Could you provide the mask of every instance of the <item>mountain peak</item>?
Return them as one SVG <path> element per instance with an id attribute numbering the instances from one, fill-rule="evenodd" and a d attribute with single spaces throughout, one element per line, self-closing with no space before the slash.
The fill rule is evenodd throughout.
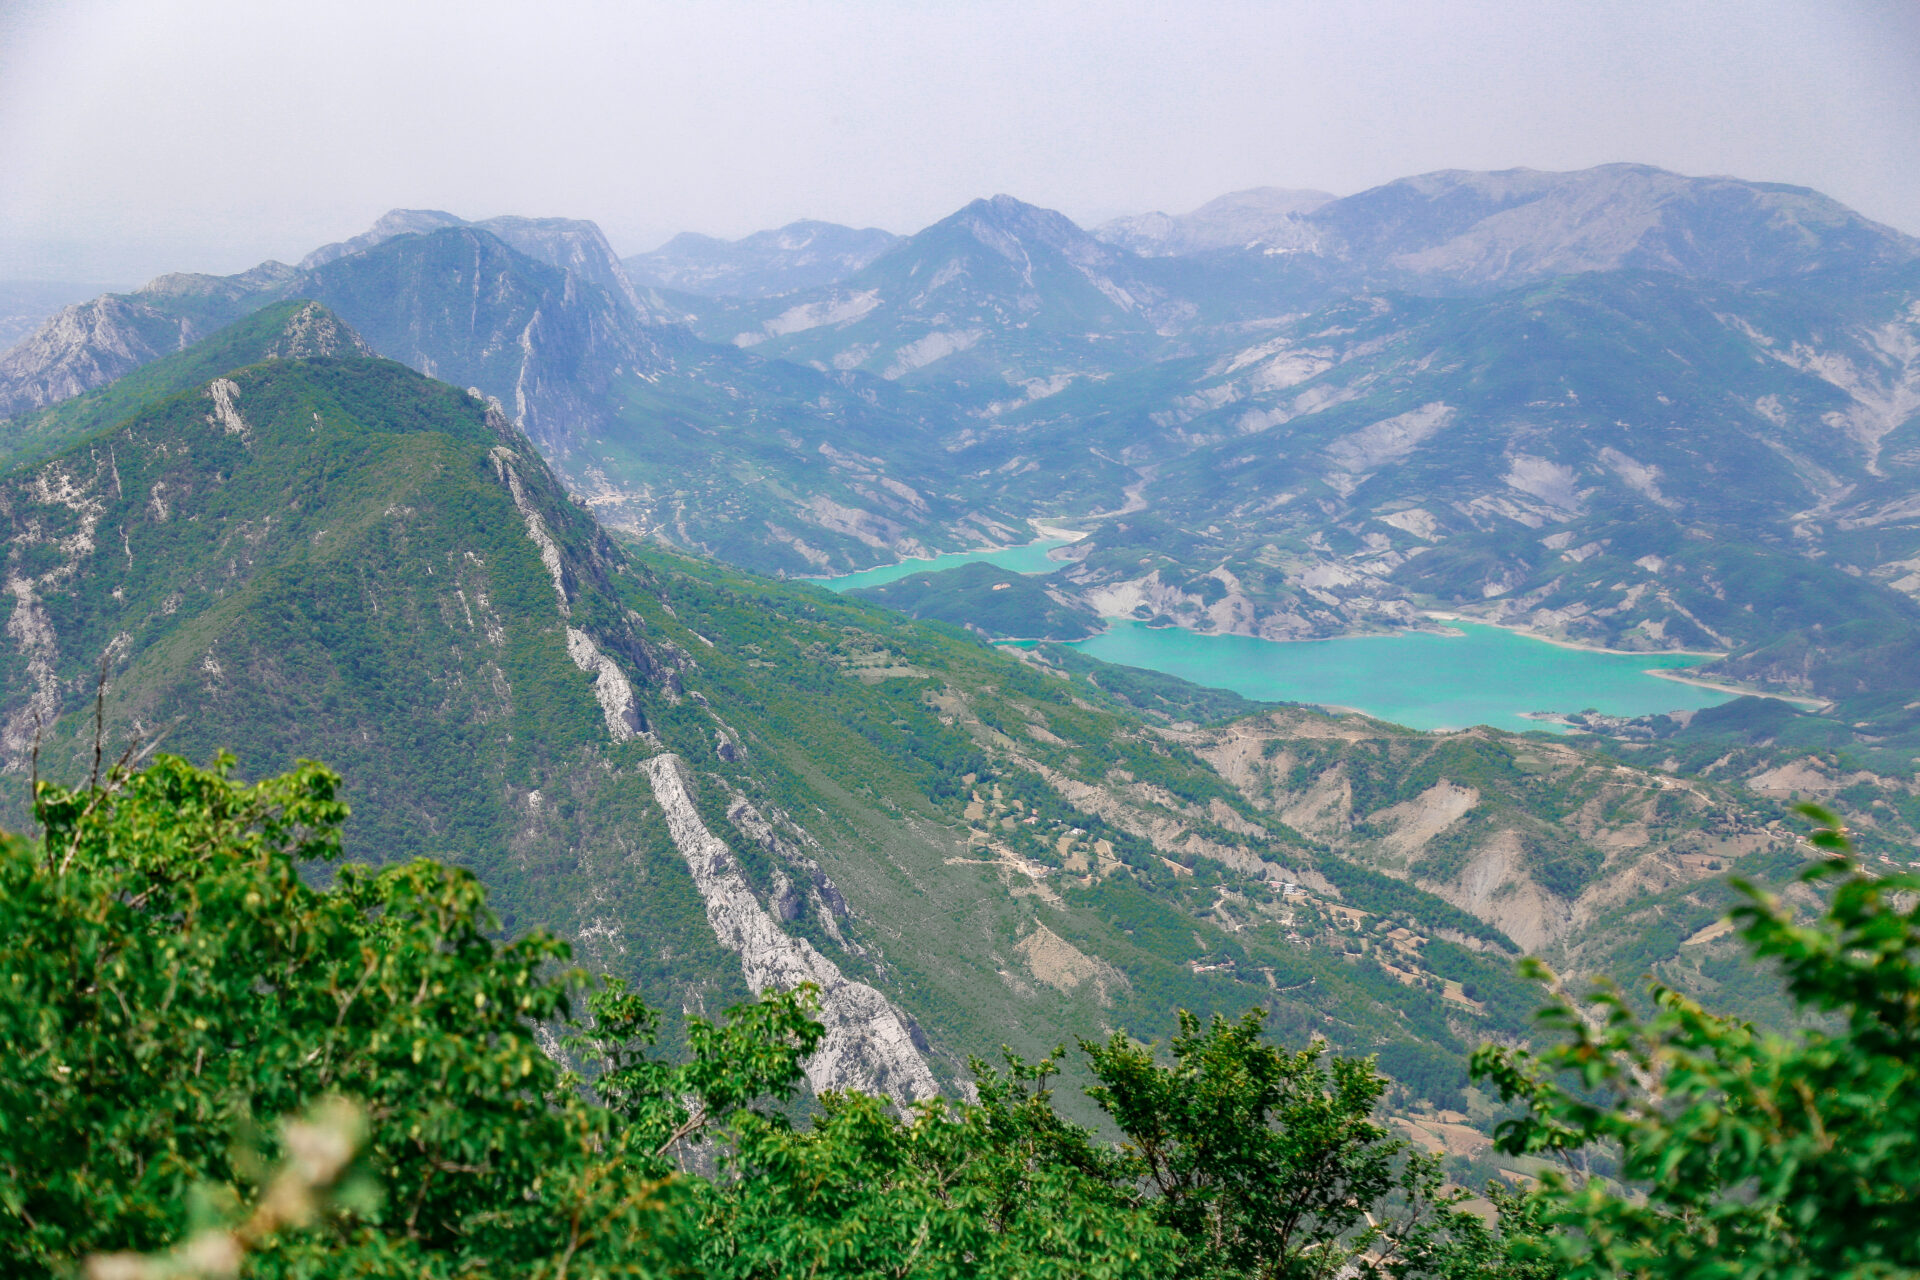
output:
<path id="1" fill-rule="evenodd" d="M 603 289 L 641 312 L 645 311 L 608 240 L 595 222 L 583 219 L 505 215 L 474 222 L 441 210 L 393 209 L 361 235 L 317 249 L 299 263 L 302 270 L 312 270 L 346 257 L 365 252 L 402 235 L 431 233 L 452 228 L 471 228 L 490 233 L 521 254 L 563 269 Z"/>
<path id="2" fill-rule="evenodd" d="M 1002 193 L 972 201 L 955 214 L 953 218 L 987 220 L 1011 230 L 1029 228 L 1055 234 L 1082 236 L 1086 233 L 1062 213 L 1026 202 L 1008 194 Z"/>
<path id="3" fill-rule="evenodd" d="M 269 340 L 264 350 L 268 358 L 297 359 L 350 356 L 376 356 L 376 352 L 357 332 L 323 304 L 309 300 L 298 300 L 291 304 L 295 309 L 281 322 L 279 335 Z"/>
<path id="4" fill-rule="evenodd" d="M 1182 216 L 1156 212 L 1113 219 L 1093 232 L 1102 241 L 1147 256 L 1175 256 L 1258 244 L 1291 249 L 1310 248 L 1314 235 L 1302 218 L 1336 199 L 1322 191 L 1261 187 L 1227 193 Z"/>
<path id="5" fill-rule="evenodd" d="M 858 229 L 808 218 L 731 241 L 691 232 L 680 233 L 656 250 L 624 259 L 623 266 L 634 283 L 717 297 L 765 298 L 830 285 L 856 273 L 900 241 L 899 237 L 877 228 Z"/>
<path id="6" fill-rule="evenodd" d="M 373 247 L 387 240 L 403 234 L 422 233 L 465 224 L 465 220 L 445 211 L 395 208 L 378 218 L 367 231 L 343 241 L 325 245 L 309 254 L 298 264 L 302 270 L 311 269 Z"/>
<path id="7" fill-rule="evenodd" d="M 1080 265 L 1108 260 L 1113 253 L 1062 213 L 1000 194 L 975 200 L 929 230 L 937 232 L 948 227 L 963 230 L 988 247 L 1013 260 L 1020 260 L 1023 243 L 1036 243 L 1066 254 Z"/>

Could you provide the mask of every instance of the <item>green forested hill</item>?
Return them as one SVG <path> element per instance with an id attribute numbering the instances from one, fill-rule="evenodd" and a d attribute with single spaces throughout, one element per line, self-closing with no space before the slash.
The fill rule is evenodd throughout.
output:
<path id="1" fill-rule="evenodd" d="M 231 748 L 251 773 L 328 756 L 353 768 L 356 852 L 375 861 L 430 854 L 473 865 L 498 886 L 507 919 L 537 916 L 578 937 L 591 927 L 595 865 L 574 851 L 619 836 L 643 884 L 673 848 L 660 821 L 622 808 L 645 783 L 630 777 L 570 794 L 567 778 L 590 782 L 608 734 L 589 679 L 568 656 L 567 623 L 593 627 L 606 644 L 635 644 L 603 589 L 587 591 L 569 619 L 504 478 L 509 467 L 548 512 L 554 547 L 573 574 L 604 573 L 593 525 L 563 498 L 524 440 L 470 396 L 386 361 L 355 358 L 262 363 L 160 402 L 7 483 L 12 601 L 5 743 L 17 771 L 39 716 L 53 721 L 40 752 L 43 771 L 69 773 L 91 745 L 84 716 L 53 719 L 86 701 L 90 670 L 107 654 L 111 733 L 164 729 L 168 748 L 201 758 Z M 664 894 L 660 937 L 643 962 L 674 970 L 695 994 L 710 982 L 726 997 L 743 993 L 737 966 L 723 965 L 694 898 Z M 25 797 L 16 785 L 3 798 L 16 825 Z"/>
<path id="2" fill-rule="evenodd" d="M 149 732 L 192 759 L 231 749 L 251 776 L 322 757 L 347 776 L 349 855 L 380 863 L 425 853 L 474 868 L 510 931 L 545 923 L 667 1009 L 714 1010 L 758 988 L 808 977 L 828 988 L 830 1033 L 816 1080 L 910 1093 L 959 1080 L 966 1056 L 1006 1043 L 1032 1054 L 1075 1034 L 1165 1034 L 1176 1007 L 1231 1013 L 1261 1003 L 1281 1036 L 1375 1051 L 1412 1099 L 1461 1106 L 1464 1055 L 1486 1032 L 1519 1033 L 1535 997 L 1507 977 L 1517 938 L 1595 969 L 1676 957 L 1694 918 L 1711 919 L 1721 865 L 1777 848 L 1763 814 L 1709 782 L 1677 787 L 1577 750 L 1496 734 L 1426 736 L 1304 711 L 1202 731 L 1160 709 L 1201 704 L 1038 651 L 1017 657 L 868 604 L 608 539 L 505 420 L 479 399 L 386 361 L 357 356 L 265 360 L 162 395 L 69 449 L 0 478 L 8 589 L 1 685 L 8 825 L 22 824 L 29 765 L 62 779 L 89 768 L 94 674 L 105 665 L 106 746 Z M 1517 929 L 1516 901 L 1564 922 L 1536 935 Z"/>
<path id="3" fill-rule="evenodd" d="M 371 348 L 326 308 L 301 299 L 270 304 L 183 350 L 141 366 L 106 385 L 32 413 L 0 422 L 0 459 L 11 468 L 43 453 L 62 451 L 77 440 L 118 423 L 153 400 L 197 386 L 229 370 L 270 359 L 373 354 Z"/>
<path id="4" fill-rule="evenodd" d="M 916 618 L 946 622 L 998 638 L 1069 640 L 1084 638 L 1102 627 L 1098 615 L 1080 603 L 1051 595 L 1041 580 L 980 561 L 939 572 L 913 574 L 886 584 L 849 593 L 857 598 L 874 601 Z"/>

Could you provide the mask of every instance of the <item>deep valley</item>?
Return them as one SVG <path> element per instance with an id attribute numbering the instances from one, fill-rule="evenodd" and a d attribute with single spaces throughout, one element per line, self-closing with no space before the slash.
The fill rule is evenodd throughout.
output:
<path id="1" fill-rule="evenodd" d="M 1378 1055 L 1404 1123 L 1490 1127 L 1496 1109 L 1465 1073 L 1481 1040 L 1525 1041 L 1538 993 L 1512 975 L 1523 953 L 1577 976 L 1658 977 L 1769 1021 L 1789 1017 L 1721 929 L 1731 876 L 1784 885 L 1806 858 L 1786 803 L 1812 797 L 1840 807 L 1876 866 L 1912 862 L 1920 807 L 1920 243 L 1805 190 L 1619 165 L 1576 173 L 1430 174 L 1343 199 L 1273 191 L 1095 229 L 1000 195 L 909 236 L 803 224 L 733 243 L 689 238 L 622 260 L 591 222 L 395 211 L 357 238 L 231 277 L 177 275 L 63 308 L 0 358 L 0 521 L 7 527 L 5 644 L 0 645 L 0 819 L 27 824 L 26 774 L 84 774 L 99 687 L 109 741 L 165 731 L 164 750 L 261 776 L 320 758 L 347 777 L 349 856 L 381 864 L 427 854 L 477 871 L 508 934 L 542 924 L 668 1011 L 714 1012 L 759 991 L 818 981 L 829 1032 L 808 1079 L 908 1099 L 967 1088 L 969 1057 L 1108 1034 L 1166 1037 L 1175 1014 L 1264 1008 L 1278 1037 Z M 1221 655 L 1304 641 L 1373 646 L 1371 659 L 1263 685 Z M 1618 654 L 1564 652 L 1538 695 L 1517 682 L 1537 644 L 1495 626 Z M 1453 709 L 1425 711 L 1388 679 L 1463 686 Z M 1485 656 L 1448 678 L 1441 657 L 1471 643 Z M 1640 675 L 1679 666 L 1713 690 Z"/>

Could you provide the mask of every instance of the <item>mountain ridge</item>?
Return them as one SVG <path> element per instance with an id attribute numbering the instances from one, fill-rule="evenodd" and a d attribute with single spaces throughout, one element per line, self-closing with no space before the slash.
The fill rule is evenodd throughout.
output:
<path id="1" fill-rule="evenodd" d="M 1323 238 L 1315 253 L 1224 249 L 1148 258 L 1098 240 L 1061 215 L 1004 196 L 972 202 L 832 286 L 773 299 L 691 299 L 700 336 L 651 318 L 573 269 L 535 260 L 472 224 L 396 234 L 302 274 L 276 264 L 237 278 L 171 277 L 117 331 L 73 335 L 71 368 L 49 358 L 41 382 L 103 380 L 279 290 L 299 288 L 336 306 L 387 355 L 497 397 L 608 525 L 767 570 L 818 575 L 941 550 L 1023 542 L 1032 518 L 1076 520 L 1091 533 L 1058 583 L 1096 610 L 1289 639 L 1425 625 L 1424 613 L 1447 610 L 1608 647 L 1709 648 L 1732 656 L 1721 674 L 1830 698 L 1874 692 L 1900 669 L 1863 655 L 1899 652 L 1920 587 L 1920 533 L 1907 503 L 1920 392 L 1920 288 L 1911 241 L 1801 189 L 1617 165 L 1570 173 L 1425 174 L 1288 215 Z M 483 324 L 454 302 L 483 270 L 495 283 Z"/>
<path id="2" fill-rule="evenodd" d="M 1095 237 L 1145 256 L 1182 256 L 1214 250 L 1258 247 L 1262 249 L 1310 249 L 1314 238 L 1301 217 L 1339 198 L 1315 190 L 1257 187 L 1221 195 L 1182 215 L 1155 212 L 1114 218 L 1093 229 Z"/>
<path id="3" fill-rule="evenodd" d="M 1691 277 L 1743 284 L 1830 268 L 1897 265 L 1920 256 L 1920 238 L 1872 221 L 1810 188 L 1727 177 L 1692 177 L 1641 164 L 1615 163 L 1578 170 L 1441 170 L 1402 178 L 1344 197 L 1270 187 L 1227 194 L 1185 215 L 1146 214 L 1110 221 L 1094 232 L 1111 243 L 1157 256 L 1185 256 L 1223 251 L 1265 256 L 1298 254 L 1326 259 L 1360 273 L 1354 284 L 1407 289 L 1497 289 L 1580 272 L 1659 269 Z"/>
<path id="4" fill-rule="evenodd" d="M 0 476 L 9 583 L 0 697 L 7 775 L 19 779 L 31 750 L 51 775 L 85 767 L 93 672 L 106 660 L 109 738 L 177 722 L 169 747 L 195 756 L 233 747 L 251 770 L 324 755 L 348 776 L 350 853 L 446 856 L 482 874 L 509 930 L 548 923 L 598 967 L 631 979 L 656 1005 L 697 1010 L 809 974 L 832 994 L 836 1050 L 811 1070 L 816 1087 L 886 1088 L 902 1100 L 962 1080 L 966 1056 L 1005 1041 L 1026 1052 L 1110 1025 L 1162 1035 L 1170 1007 L 1233 1012 L 1263 1001 L 1282 1030 L 1387 1053 L 1408 1096 L 1455 1100 L 1468 1027 L 1522 1028 L 1531 995 L 1500 992 L 1508 942 L 1477 910 L 1509 898 L 1597 910 L 1634 885 L 1657 883 L 1681 905 L 1644 907 L 1653 922 L 1710 909 L 1712 850 L 1761 870 L 1790 842 L 1731 790 L 1697 782 L 1666 810 L 1647 809 L 1651 776 L 1567 747 L 1482 732 L 1434 737 L 1302 710 L 1208 732 L 1148 718 L 1081 668 L 1010 656 L 854 601 L 607 538 L 500 410 L 388 360 L 348 355 L 266 359 L 175 390 L 194 359 L 159 370 L 145 404 L 57 454 Z M 1567 840 L 1545 842 L 1533 777 L 1552 776 L 1557 814 L 1606 796 Z M 1455 906 L 1443 895 L 1484 852 L 1512 892 Z M 1464 838 L 1432 848 L 1439 800 Z M 1139 674 L 1113 686 L 1148 698 Z"/>
<path id="5" fill-rule="evenodd" d="M 569 272 L 646 312 L 647 306 L 627 276 L 609 241 L 596 223 L 583 219 L 505 215 L 473 222 L 440 210 L 393 209 L 378 219 L 366 233 L 313 250 L 297 266 L 305 272 L 368 251 L 400 235 L 429 233 L 456 227 L 470 227 L 491 234 L 526 256 Z"/>
<path id="6" fill-rule="evenodd" d="M 1023 522 L 990 504 L 967 504 L 908 485 L 897 477 L 947 429 L 944 409 L 932 402 L 911 402 L 849 374 L 820 375 L 723 346 L 708 346 L 567 269 L 522 254 L 482 227 L 460 225 L 393 234 L 303 272 L 274 263 L 237 277 L 166 276 L 141 294 L 90 303 L 114 322 L 100 339 L 53 324 L 7 358 L 37 364 L 15 382 L 29 389 L 61 376 L 69 393 L 107 381 L 265 303 L 292 293 L 313 297 L 338 310 L 385 355 L 499 399 L 610 524 L 789 572 L 856 567 L 957 539 L 964 545 L 1024 539 Z M 737 513 L 745 502 L 760 517 L 744 540 Z M 743 487 L 737 453 L 749 460 L 754 474 Z"/>
<path id="7" fill-rule="evenodd" d="M 1655 268 L 1700 278 L 1745 283 L 1837 265 L 1894 265 L 1920 256 L 1920 240 L 1871 221 L 1808 188 L 1727 178 L 1692 178 L 1644 165 L 1611 164 L 1565 174 L 1521 169 L 1494 172 L 1442 171 L 1396 181 L 1324 206 L 1306 217 L 1333 238 L 1333 251 L 1417 280 L 1447 279 L 1470 287 L 1501 286 L 1583 271 Z"/>
<path id="8" fill-rule="evenodd" d="M 722 309 L 699 323 L 704 335 L 824 369 L 858 370 L 910 387 L 938 379 L 972 406 L 1009 396 L 1025 399 L 1102 368 L 1114 358 L 1145 357 L 1167 345 L 1162 328 L 1192 310 L 1136 265 L 1143 261 L 1097 240 L 1059 213 L 1003 195 L 977 200 L 914 235 L 895 243 L 865 267 L 826 289 Z"/>
<path id="9" fill-rule="evenodd" d="M 902 238 L 877 228 L 858 229 L 814 220 L 800 220 L 775 229 L 757 232 L 732 242 L 685 231 L 653 251 L 624 258 L 622 264 L 635 283 L 711 297 L 765 298 L 833 284 L 864 267 Z"/>

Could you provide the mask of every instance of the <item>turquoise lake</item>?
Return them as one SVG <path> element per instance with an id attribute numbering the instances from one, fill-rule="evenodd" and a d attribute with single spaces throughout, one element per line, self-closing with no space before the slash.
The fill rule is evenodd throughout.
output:
<path id="1" fill-rule="evenodd" d="M 881 585 L 918 573 L 942 571 L 977 562 L 990 563 L 1021 574 L 1049 573 L 1064 567 L 1067 562 L 1048 560 L 1047 555 L 1053 548 L 1070 544 L 1066 539 L 1042 539 L 1022 546 L 945 554 L 927 559 L 915 559 L 832 578 L 804 579 L 838 592 Z"/>
<path id="2" fill-rule="evenodd" d="M 1203 635 L 1171 627 L 1153 628 L 1132 620 L 1113 620 L 1108 631 L 1072 646 L 1103 661 L 1154 670 L 1259 700 L 1304 702 L 1352 708 L 1385 720 L 1423 730 L 1458 728 L 1481 724 L 1512 730 L 1552 729 L 1556 726 L 1524 718 L 1522 712 L 1577 712 L 1591 707 L 1610 715 L 1633 716 L 1717 705 L 1732 695 L 1645 674 L 1652 669 L 1678 669 L 1709 660 L 1697 655 L 1612 653 L 1563 647 L 1493 627 L 1462 622 L 1448 623 L 1462 635 L 1415 634 L 1277 643 L 1237 635 Z"/>
<path id="3" fill-rule="evenodd" d="M 1072 646 L 1104 661 L 1161 672 L 1258 700 L 1303 702 L 1348 708 L 1423 731 L 1485 724 L 1509 730 L 1556 730 L 1555 725 L 1525 718 L 1525 712 L 1570 713 L 1592 708 L 1609 715 L 1636 716 L 1717 705 L 1733 696 L 1646 673 L 1684 668 L 1710 660 L 1701 655 L 1613 653 L 1564 647 L 1491 626 L 1462 622 L 1448 623 L 1459 635 L 1424 633 L 1279 643 L 1238 635 L 1206 635 L 1171 627 L 1154 628 L 1131 619 L 1112 619 L 1106 632 Z M 1065 540 L 1046 539 L 1018 547 L 947 554 L 814 581 L 836 592 L 879 585 L 914 574 L 983 561 L 1025 574 L 1051 573 L 1066 564 L 1046 557 Z"/>

